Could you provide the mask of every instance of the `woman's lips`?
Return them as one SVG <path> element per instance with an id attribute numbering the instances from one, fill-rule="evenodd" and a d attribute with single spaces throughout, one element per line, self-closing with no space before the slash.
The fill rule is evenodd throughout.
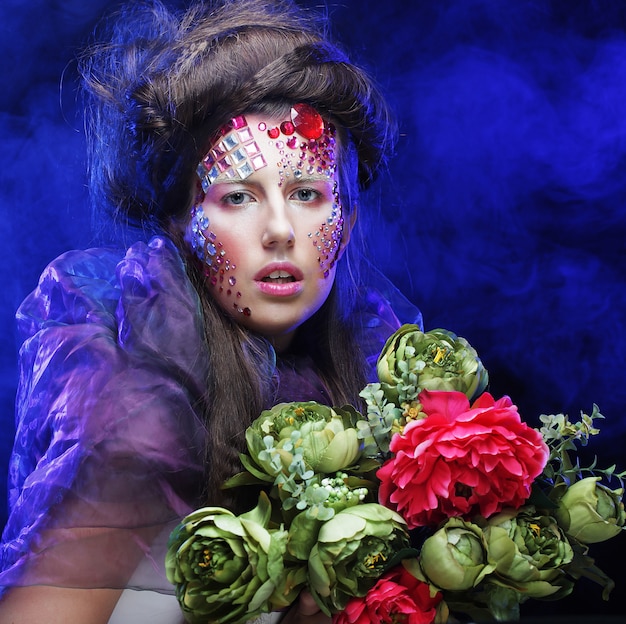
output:
<path id="1" fill-rule="evenodd" d="M 302 284 L 303 276 L 302 271 L 293 265 L 286 263 L 273 263 L 264 267 L 254 276 L 255 283 L 261 292 L 268 295 L 283 297 L 292 296 L 298 293 L 302 290 Z"/>

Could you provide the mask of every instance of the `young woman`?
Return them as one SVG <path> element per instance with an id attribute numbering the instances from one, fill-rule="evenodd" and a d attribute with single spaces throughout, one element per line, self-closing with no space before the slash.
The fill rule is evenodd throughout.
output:
<path id="1" fill-rule="evenodd" d="M 311 16 L 282 1 L 232 0 L 219 5 L 197 4 L 178 15 L 156 2 L 130 5 L 106 25 L 102 41 L 82 58 L 90 142 L 91 189 L 95 206 L 149 236 L 121 251 L 105 248 L 69 252 L 52 262 L 17 314 L 24 340 L 18 401 L 18 428 L 11 466 L 11 514 L 3 535 L 0 616 L 2 622 L 175 623 L 182 619 L 163 570 L 168 533 L 186 513 L 206 502 L 242 511 L 251 501 L 228 497 L 219 486 L 238 469 L 245 428 L 261 411 L 280 401 L 315 400 L 331 405 L 356 403 L 384 340 L 401 322 L 418 322 L 419 314 L 379 274 L 363 269 L 356 220 L 359 192 L 371 183 L 391 150 L 393 125 L 384 101 L 369 77 L 311 24 Z M 329 622 L 306 592 L 283 618 L 283 622 Z"/>

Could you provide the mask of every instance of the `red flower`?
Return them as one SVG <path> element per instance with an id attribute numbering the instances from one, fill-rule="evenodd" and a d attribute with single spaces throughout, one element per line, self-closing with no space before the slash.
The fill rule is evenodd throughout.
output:
<path id="1" fill-rule="evenodd" d="M 433 596 L 430 595 L 430 585 L 416 578 L 400 565 L 383 575 L 364 597 L 351 598 L 342 612 L 333 616 L 333 624 L 390 624 L 401 621 L 405 624 L 431 624 L 435 621 L 436 608 L 443 596 L 438 592 Z"/>
<path id="2" fill-rule="evenodd" d="M 516 406 L 506 396 L 496 401 L 489 393 L 483 393 L 471 407 L 465 393 L 451 391 L 422 391 L 418 398 L 427 417 L 409 423 L 402 434 L 394 434 L 389 447 L 394 456 L 376 473 L 381 482 L 379 497 L 381 504 L 396 510 L 402 515 L 410 528 L 436 524 L 450 517 L 459 516 L 469 519 L 478 514 L 488 517 L 506 507 L 519 508 L 528 498 L 533 480 L 541 473 L 548 459 L 549 451 L 539 432 L 521 422 Z"/>

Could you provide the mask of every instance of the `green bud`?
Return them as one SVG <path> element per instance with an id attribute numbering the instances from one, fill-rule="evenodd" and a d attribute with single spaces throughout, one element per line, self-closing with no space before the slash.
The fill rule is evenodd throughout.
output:
<path id="1" fill-rule="evenodd" d="M 607 540 L 619 534 L 623 529 L 626 519 L 623 501 L 623 488 L 612 490 L 599 483 L 600 477 L 587 477 L 572 484 L 567 490 L 559 502 L 559 507 L 556 513 L 557 519 L 567 534 L 582 543 L 589 544 Z"/>
<path id="2" fill-rule="evenodd" d="M 188 515 L 170 536 L 165 563 L 167 578 L 175 587 L 175 593 L 187 622 L 198 624 L 209 622 L 238 624 L 277 607 L 284 606 L 286 594 L 294 600 L 300 588 L 293 584 L 298 580 L 297 570 L 285 570 L 284 563 L 287 541 L 287 531 L 268 529 L 271 510 L 269 499 L 263 493 L 256 508 L 237 517 L 226 509 L 215 507 L 201 508 Z"/>
<path id="3" fill-rule="evenodd" d="M 381 387 L 387 399 L 397 405 L 414 400 L 421 390 L 441 391 L 459 391 L 465 393 L 470 400 L 482 392 L 487 385 L 488 375 L 475 350 L 465 339 L 443 329 L 436 329 L 424 333 L 415 325 L 406 324 L 396 331 L 387 341 L 377 362 L 377 372 Z"/>
<path id="4" fill-rule="evenodd" d="M 375 583 L 383 572 L 387 563 L 396 553 L 409 545 L 408 535 L 404 521 L 397 513 L 381 505 L 374 503 L 364 503 L 343 510 L 321 525 L 317 539 L 308 557 L 310 588 L 316 600 L 326 614 L 342 611 L 351 597 L 364 596 Z"/>
<path id="5" fill-rule="evenodd" d="M 496 563 L 495 576 L 500 583 L 528 597 L 541 598 L 560 592 L 568 592 L 572 586 L 561 570 L 572 561 L 574 554 L 569 542 L 552 516 L 536 514 L 534 507 L 530 506 L 519 510 L 508 510 L 490 518 L 487 525 L 483 530 L 491 557 Z"/>
<path id="6" fill-rule="evenodd" d="M 481 529 L 476 525 L 454 517 L 447 520 L 443 526 L 431 536 L 425 540 L 420 553 L 420 566 L 427 579 L 434 585 L 442 590 L 460 591 L 469 589 L 477 585 L 485 576 L 493 571 L 495 566 L 489 558 L 486 542 Z"/>
<path id="7" fill-rule="evenodd" d="M 281 403 L 266 411 L 247 429 L 246 438 L 250 458 L 244 464 L 258 472 L 275 477 L 281 472 L 286 475 L 293 474 L 305 479 L 308 470 L 317 473 L 332 473 L 350 467 L 356 463 L 361 454 L 361 443 L 347 413 L 313 402 Z"/>

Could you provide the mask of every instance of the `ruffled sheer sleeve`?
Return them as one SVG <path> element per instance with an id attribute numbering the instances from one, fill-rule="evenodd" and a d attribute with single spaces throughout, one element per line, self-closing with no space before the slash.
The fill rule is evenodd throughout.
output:
<path id="1" fill-rule="evenodd" d="M 24 340 L 20 355 L 20 378 L 17 401 L 17 432 L 10 467 L 10 516 L 3 535 L 0 587 L 35 584 L 75 587 L 137 588 L 173 592 L 163 573 L 164 548 L 168 534 L 181 517 L 195 507 L 202 482 L 204 429 L 195 408 L 206 376 L 206 361 L 198 299 L 173 244 L 157 237 L 148 244 L 137 243 L 125 254 L 102 249 L 71 252 L 60 257 L 46 269 L 36 290 L 22 303 L 17 318 Z"/>
<path id="2" fill-rule="evenodd" d="M 387 339 L 403 324 L 415 324 L 423 330 L 423 318 L 420 310 L 414 305 L 394 286 L 392 282 L 371 265 L 364 273 L 365 278 L 361 286 L 359 299 L 356 304 L 354 313 L 357 319 L 357 339 L 367 363 L 368 375 L 368 381 L 373 382 L 377 380 L 376 365 L 378 357 Z"/>

